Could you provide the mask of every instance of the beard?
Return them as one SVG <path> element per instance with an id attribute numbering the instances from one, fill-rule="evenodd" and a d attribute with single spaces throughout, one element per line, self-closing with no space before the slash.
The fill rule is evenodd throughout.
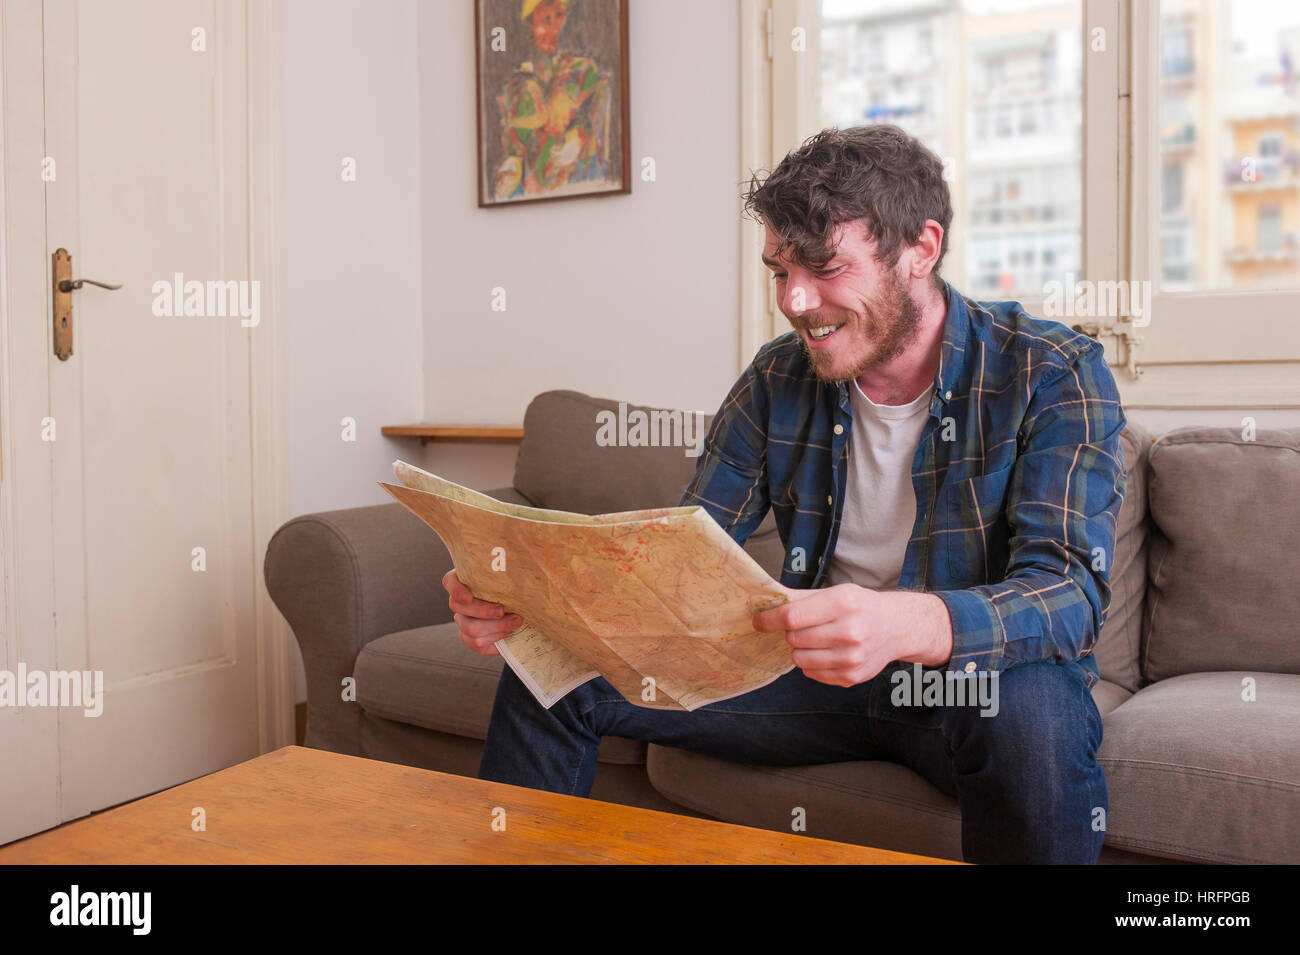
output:
<path id="1" fill-rule="evenodd" d="M 803 335 L 799 336 L 806 358 L 820 381 L 832 384 L 856 379 L 872 368 L 893 360 L 917 339 L 920 329 L 921 311 L 906 285 L 895 272 L 889 271 L 883 287 L 874 299 L 867 304 L 864 323 L 860 329 L 855 320 L 846 324 L 847 334 L 855 336 L 854 341 L 858 345 L 870 343 L 868 351 L 842 372 L 830 373 L 833 356 L 823 351 L 812 351 Z M 827 323 L 820 315 L 802 317 L 799 327 L 806 328 Z"/>

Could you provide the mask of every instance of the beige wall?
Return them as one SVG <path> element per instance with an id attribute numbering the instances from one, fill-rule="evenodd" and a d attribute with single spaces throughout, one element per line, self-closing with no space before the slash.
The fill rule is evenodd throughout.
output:
<path id="1" fill-rule="evenodd" d="M 420 188 L 415 0 L 329 0 L 286 0 L 284 12 L 286 234 L 288 349 L 290 515 L 392 501 L 375 482 L 392 478 L 390 462 L 408 450 L 379 435 L 382 424 L 418 420 L 422 413 L 421 228 L 418 199 Z M 306 700 L 306 684 L 295 640 L 295 701 Z M 357 181 L 341 180 L 341 160 L 347 155 L 357 160 Z M 356 419 L 356 441 L 342 441 L 340 422 L 345 416 Z"/>
<path id="2" fill-rule="evenodd" d="M 391 461 L 407 450 L 379 434 L 381 425 L 418 420 L 422 412 L 421 224 L 418 212 L 422 175 L 416 119 L 420 104 L 415 40 L 416 0 L 287 0 L 284 13 L 286 234 L 291 515 L 391 501 L 376 481 L 392 478 Z M 341 181 L 342 158 L 356 159 L 356 182 Z M 356 441 L 343 441 L 341 419 L 356 420 Z"/>
<path id="3" fill-rule="evenodd" d="M 1300 409 L 1178 409 L 1126 408 L 1126 417 L 1154 435 L 1159 435 L 1178 428 L 1193 426 L 1200 427 L 1223 427 L 1239 429 L 1243 427 L 1243 418 L 1254 417 L 1256 430 L 1300 428 Z"/>
<path id="4" fill-rule="evenodd" d="M 637 403 L 714 411 L 738 373 L 739 100 L 738 4 L 724 0 L 657 0 L 629 6 L 632 194 L 481 209 L 476 206 L 473 3 L 421 3 L 418 37 L 421 103 L 417 119 L 421 134 L 424 415 L 435 422 L 519 426 L 530 398 L 547 389 L 566 388 Z M 457 481 L 487 488 L 511 483 L 515 448 L 429 444 L 420 465 Z M 655 160 L 657 181 L 640 180 L 640 161 L 647 156 Z M 491 289 L 506 289 L 507 311 L 490 310 Z"/>

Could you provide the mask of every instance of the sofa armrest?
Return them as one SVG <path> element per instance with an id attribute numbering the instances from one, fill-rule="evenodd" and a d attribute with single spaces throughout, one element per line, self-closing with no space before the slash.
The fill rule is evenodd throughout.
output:
<path id="1" fill-rule="evenodd" d="M 352 676 L 357 656 L 367 642 L 392 632 L 451 622 L 453 618 L 440 578 L 453 566 L 450 555 L 434 531 L 395 501 L 385 504 L 301 515 L 285 523 L 269 540 L 263 567 L 268 592 L 291 627 L 302 654 L 308 689 L 307 746 L 359 756 L 359 705 L 342 699 L 344 678 Z M 530 503 L 510 487 L 483 492 L 504 501 Z"/>

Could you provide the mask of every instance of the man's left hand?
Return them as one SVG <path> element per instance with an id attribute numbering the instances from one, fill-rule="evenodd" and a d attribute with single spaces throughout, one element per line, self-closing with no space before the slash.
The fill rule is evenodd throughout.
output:
<path id="1" fill-rule="evenodd" d="M 938 666 L 947 663 L 952 653 L 952 628 L 946 605 L 935 595 L 910 591 L 875 591 L 850 582 L 832 587 L 808 590 L 784 589 L 791 602 L 753 615 L 753 626 L 760 631 L 785 630 L 795 664 L 810 678 L 824 683 L 848 687 L 870 680 L 895 660 Z"/>

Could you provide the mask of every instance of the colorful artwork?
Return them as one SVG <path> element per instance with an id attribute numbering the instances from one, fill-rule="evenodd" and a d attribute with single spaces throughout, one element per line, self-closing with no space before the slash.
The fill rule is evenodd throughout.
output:
<path id="1" fill-rule="evenodd" d="M 543 199 L 630 192 L 628 114 L 626 0 L 477 0 L 477 69 L 479 149 L 479 206 Z"/>

